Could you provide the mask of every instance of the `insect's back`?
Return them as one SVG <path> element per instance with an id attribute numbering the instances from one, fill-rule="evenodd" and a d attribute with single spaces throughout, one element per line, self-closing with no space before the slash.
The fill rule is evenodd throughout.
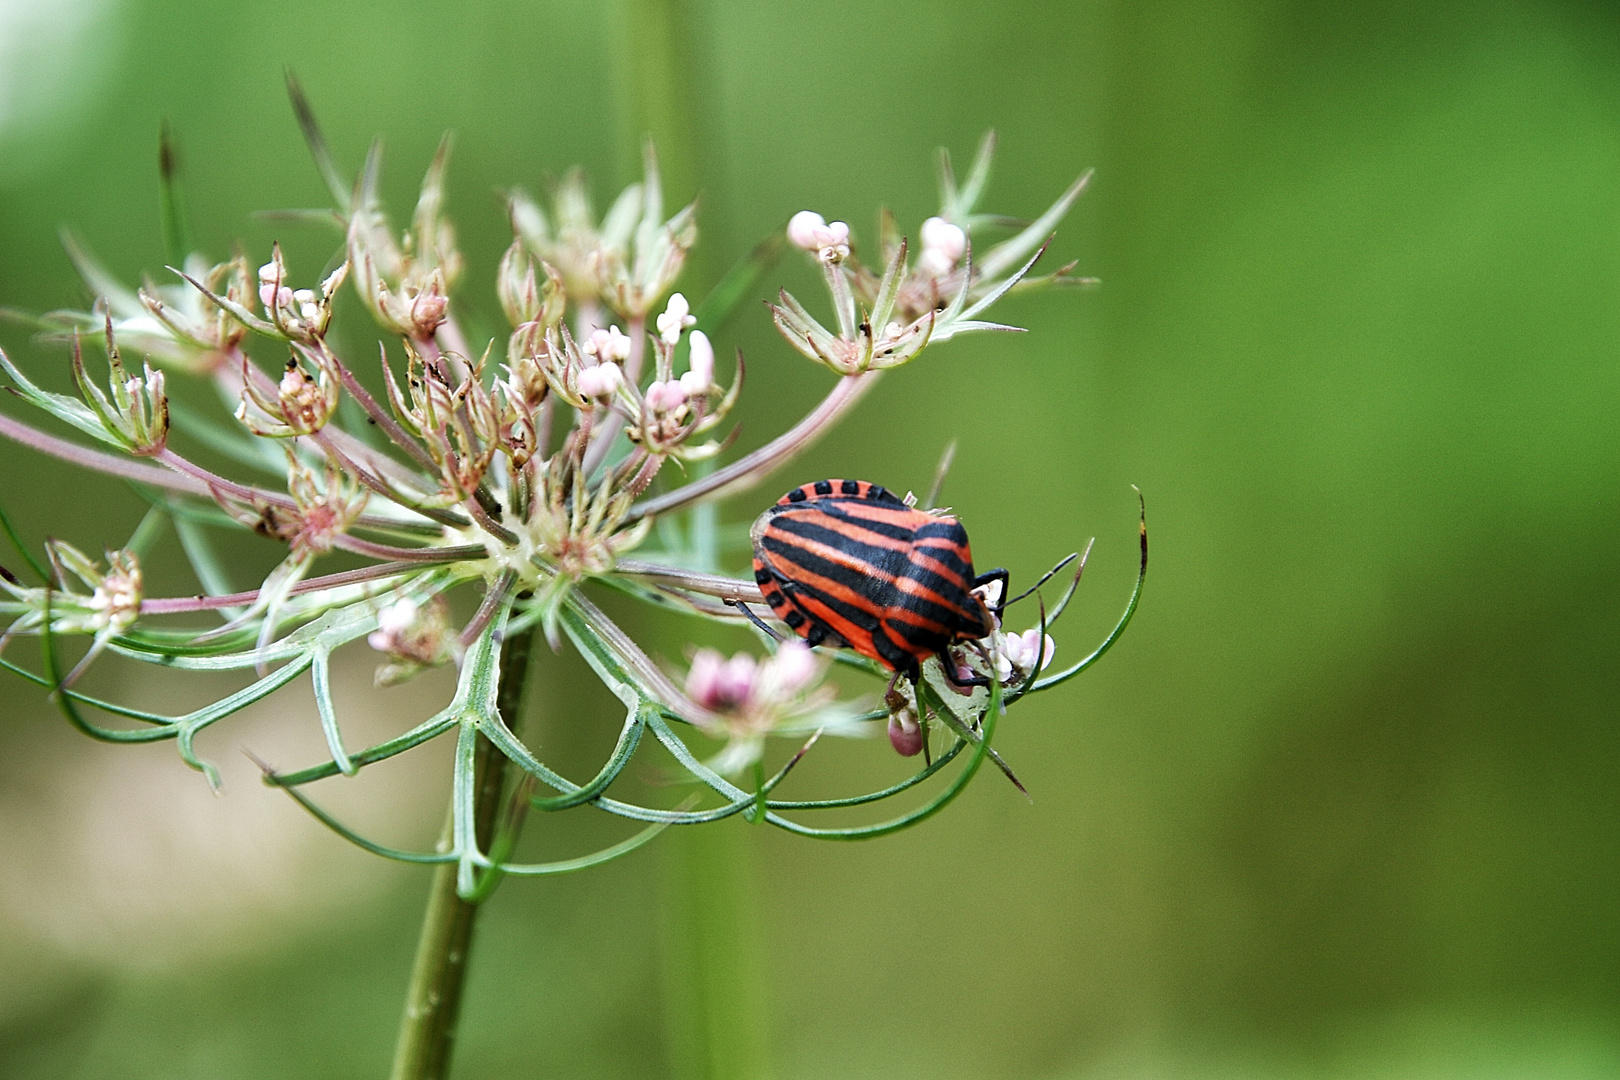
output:
<path id="1" fill-rule="evenodd" d="M 956 640 L 987 634 L 978 602 L 970 595 L 974 574 L 966 531 L 957 520 L 911 509 L 881 486 L 854 480 L 824 480 L 792 490 L 758 520 L 753 529 L 755 578 L 776 615 L 812 644 L 845 644 L 893 669 L 914 675 L 920 664 Z"/>

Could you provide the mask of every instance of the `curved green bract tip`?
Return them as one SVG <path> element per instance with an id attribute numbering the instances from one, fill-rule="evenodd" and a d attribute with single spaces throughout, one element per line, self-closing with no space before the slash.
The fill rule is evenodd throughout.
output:
<path id="1" fill-rule="evenodd" d="M 1054 675 L 1037 680 L 1025 691 L 1009 699 L 1015 701 L 1026 694 L 1040 692 L 1062 684 L 1083 672 L 1098 660 L 1120 639 L 1135 613 L 1144 589 L 1148 566 L 1148 547 L 1145 514 L 1145 502 L 1138 490 L 1141 508 L 1140 527 L 1140 549 L 1141 553 L 1138 576 L 1124 613 L 1102 643 L 1090 654 L 1072 666 Z"/>

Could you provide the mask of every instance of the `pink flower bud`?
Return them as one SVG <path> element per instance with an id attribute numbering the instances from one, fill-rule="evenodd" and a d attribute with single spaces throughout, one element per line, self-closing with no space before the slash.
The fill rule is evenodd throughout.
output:
<path id="1" fill-rule="evenodd" d="M 603 362 L 626 360 L 630 354 L 631 344 L 630 338 L 622 333 L 616 325 L 606 329 L 594 329 L 581 344 L 581 351 Z"/>
<path id="2" fill-rule="evenodd" d="M 1056 649 L 1055 642 L 1050 635 L 1046 635 L 1043 640 L 1039 628 L 1032 628 L 1022 635 L 1027 664 L 1034 665 L 1039 659 L 1039 667 L 1042 671 L 1051 664 Z"/>
<path id="3" fill-rule="evenodd" d="M 1008 635 L 1004 638 L 1002 647 L 997 657 L 997 669 L 1002 678 L 1009 678 L 1014 667 L 1028 673 L 1040 660 L 1040 667 L 1043 671 L 1050 663 L 1055 652 L 1055 643 L 1049 634 L 1043 639 L 1039 629 L 1035 628 L 1018 635 Z"/>
<path id="4" fill-rule="evenodd" d="M 937 252 L 945 260 L 947 265 L 953 265 L 966 251 L 966 234 L 960 227 L 936 216 L 925 219 L 920 230 L 920 236 L 925 251 Z"/>
<path id="5" fill-rule="evenodd" d="M 644 396 L 649 409 L 655 413 L 671 413 L 684 406 L 688 394 L 678 381 L 672 380 L 665 382 L 655 381 L 648 386 Z"/>
<path id="6" fill-rule="evenodd" d="M 577 386 L 579 393 L 585 397 L 604 397 L 612 394 L 618 387 L 621 381 L 620 370 L 616 364 L 610 362 L 582 370 L 578 377 Z"/>
<path id="7" fill-rule="evenodd" d="M 418 294 L 412 305 L 411 314 L 413 324 L 416 334 L 424 339 L 432 336 L 439 326 L 445 322 L 448 303 L 444 294 L 435 288 L 430 288 Z"/>
<path id="8" fill-rule="evenodd" d="M 938 249 L 926 248 L 921 252 L 916 265 L 917 271 L 926 277 L 939 278 L 948 274 L 955 268 L 955 260 L 950 258 Z"/>
<path id="9" fill-rule="evenodd" d="M 911 757 L 920 753 L 923 747 L 923 733 L 914 712 L 908 707 L 890 714 L 887 731 L 891 744 L 897 753 L 904 757 Z"/>
<path id="10" fill-rule="evenodd" d="M 378 629 L 370 638 L 377 638 L 381 636 L 386 641 L 389 636 L 402 634 L 414 625 L 419 609 L 415 602 L 407 598 L 403 598 L 381 610 L 378 615 Z M 383 648 L 376 641 L 367 639 L 374 648 Z"/>
<path id="11" fill-rule="evenodd" d="M 697 704 L 714 711 L 736 710 L 747 703 L 755 688 L 757 665 L 753 657 L 745 653 L 738 653 L 728 660 L 716 650 L 704 648 L 695 653 L 688 671 L 685 687 L 686 694 Z"/>

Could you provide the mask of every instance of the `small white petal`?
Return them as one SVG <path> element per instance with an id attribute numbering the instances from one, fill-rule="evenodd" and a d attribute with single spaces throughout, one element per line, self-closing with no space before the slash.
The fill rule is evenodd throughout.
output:
<path id="1" fill-rule="evenodd" d="M 931 217 L 923 222 L 920 232 L 920 236 L 925 251 L 935 252 L 946 261 L 947 265 L 951 265 L 962 256 L 966 249 L 966 234 L 960 227 L 937 217 Z"/>
<path id="2" fill-rule="evenodd" d="M 770 663 L 775 686 L 783 694 L 790 695 L 798 693 L 814 678 L 818 665 L 811 649 L 804 643 L 796 639 L 782 641 Z"/>
<path id="3" fill-rule="evenodd" d="M 814 211 L 804 210 L 793 215 L 788 225 L 787 235 L 791 243 L 804 250 L 814 251 L 823 246 L 819 240 L 826 227 L 825 219 Z"/>
<path id="4" fill-rule="evenodd" d="M 705 390 L 713 381 L 715 358 L 712 344 L 705 333 L 701 331 L 693 331 L 689 337 L 689 372 Z"/>

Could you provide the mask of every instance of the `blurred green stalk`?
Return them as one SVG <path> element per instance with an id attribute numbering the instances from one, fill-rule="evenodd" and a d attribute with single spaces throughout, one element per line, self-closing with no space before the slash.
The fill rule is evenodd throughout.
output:
<path id="1" fill-rule="evenodd" d="M 704 827 L 672 829 L 666 843 L 665 1016 L 675 1075 L 683 1080 L 760 1080 L 768 1074 L 768 1029 L 758 888 L 754 872 L 759 832 L 739 819 Z M 700 100 L 695 76 L 704 65 L 698 12 L 689 0 L 626 0 L 627 113 L 631 126 L 624 141 L 631 162 L 638 162 L 642 139 L 653 138 L 665 184 L 677 204 L 700 189 L 703 172 L 698 133 Z M 692 511 L 690 535 L 698 569 L 719 569 L 715 507 L 705 506 Z M 703 261 L 689 261 L 683 284 L 687 296 L 700 299 L 719 276 L 711 270 L 720 253 L 700 244 L 694 251 Z"/>
<path id="2" fill-rule="evenodd" d="M 759 831 L 738 817 L 709 826 L 673 830 L 666 851 L 666 1017 L 675 1075 L 683 1080 L 758 1080 L 768 1074 L 768 1042 L 757 884 L 754 874 Z"/>
<path id="3" fill-rule="evenodd" d="M 462 899 L 457 890 L 457 863 L 448 861 L 436 867 L 419 941 L 391 1073 L 392 1080 L 441 1080 L 448 1075 L 474 927 L 480 904 Z M 478 849 L 489 851 L 507 790 L 508 760 L 487 738 L 478 740 L 475 761 L 475 835 Z M 519 733 L 535 628 L 508 637 L 502 648 L 497 705 L 500 715 Z M 445 821 L 445 843 L 450 842 L 453 816 Z"/>

